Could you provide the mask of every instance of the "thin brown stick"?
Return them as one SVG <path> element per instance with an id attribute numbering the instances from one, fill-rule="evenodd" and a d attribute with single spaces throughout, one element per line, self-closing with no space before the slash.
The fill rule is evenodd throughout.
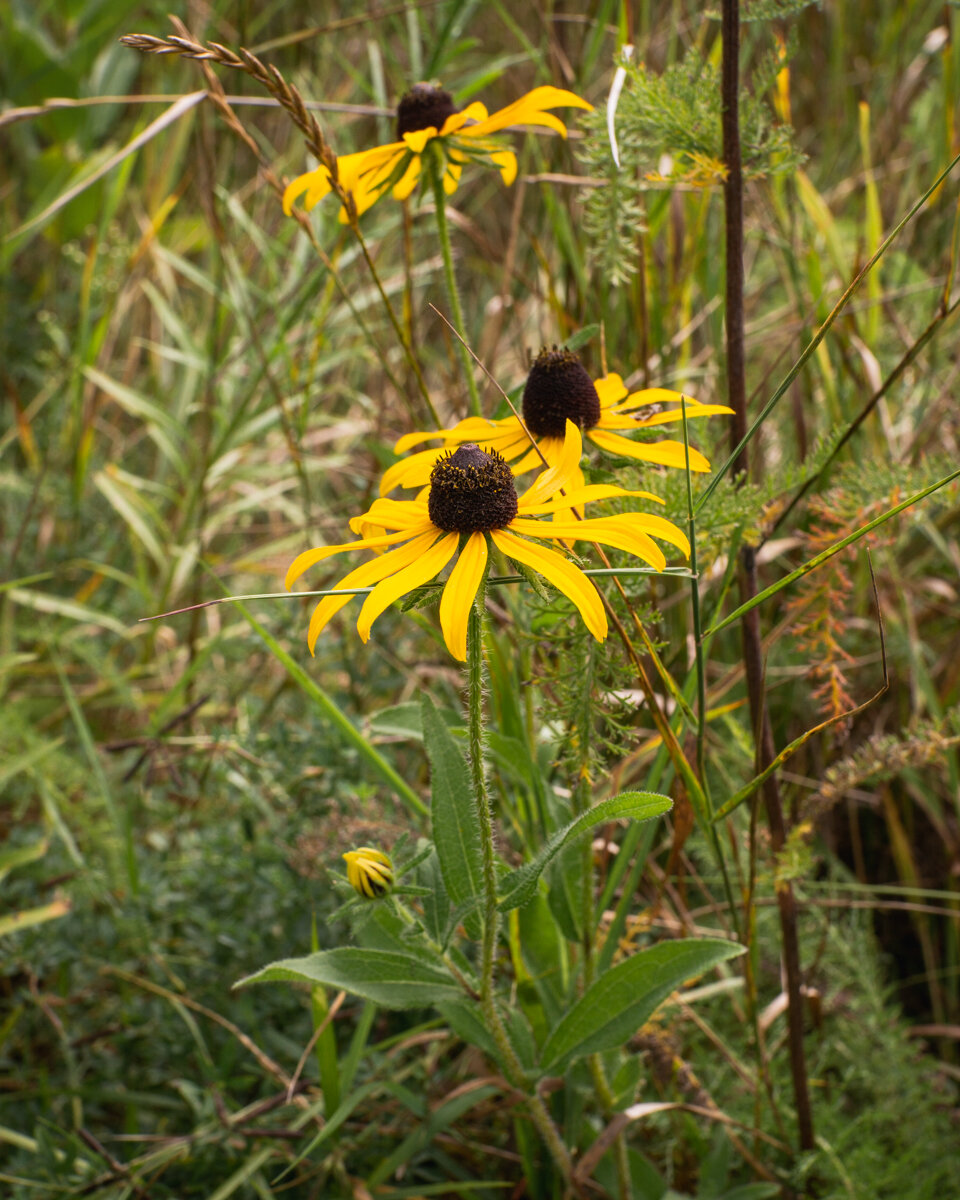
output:
<path id="1" fill-rule="evenodd" d="M 744 349 L 743 239 L 743 182 L 739 120 L 739 70 L 740 24 L 739 0 L 722 0 L 722 117 L 723 157 L 728 172 L 724 182 L 726 273 L 726 331 L 728 402 L 735 412 L 731 424 L 732 469 L 742 482 L 748 478 L 747 423 Z M 800 1146 L 802 1150 L 812 1150 L 815 1145 L 803 1035 L 803 1017 L 796 899 L 790 881 L 783 881 L 777 890 L 788 998 L 789 1051 Z M 762 645 L 757 608 L 745 612 L 742 623 L 743 656 L 752 723 L 757 733 L 757 773 L 763 773 L 777 756 L 764 697 Z M 778 780 L 773 773 L 764 781 L 763 794 L 773 854 L 779 853 L 787 838 Z M 758 593 L 755 548 L 742 547 L 739 579 L 742 604 L 751 601 Z"/>

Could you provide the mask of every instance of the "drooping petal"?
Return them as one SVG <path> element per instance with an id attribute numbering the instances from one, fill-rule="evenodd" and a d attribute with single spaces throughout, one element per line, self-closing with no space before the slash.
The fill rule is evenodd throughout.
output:
<path id="1" fill-rule="evenodd" d="M 686 449 L 683 442 L 669 440 L 653 443 L 632 441 L 615 433 L 595 428 L 588 432 L 588 436 L 595 444 L 612 453 L 660 465 L 684 469 L 686 464 Z M 710 463 L 701 452 L 689 447 L 690 470 L 696 472 L 706 472 L 710 470 Z"/>
<path id="2" fill-rule="evenodd" d="M 382 477 L 380 484 L 380 493 L 382 498 L 399 485 L 406 488 L 421 487 L 429 483 L 431 472 L 434 465 L 444 452 L 444 448 L 440 447 L 422 451 L 406 457 L 389 467 Z"/>
<path id="3" fill-rule="evenodd" d="M 554 538 L 570 544 L 581 541 L 607 545 L 634 555 L 661 571 L 666 565 L 665 556 L 651 538 L 641 531 L 632 529 L 625 522 L 619 526 L 611 523 L 609 518 L 561 521 L 555 519 L 549 523 L 518 517 L 511 523 L 510 528 L 529 537 Z"/>
<path id="4" fill-rule="evenodd" d="M 344 544 L 314 548 L 298 555 L 288 569 L 285 578 L 285 587 L 289 590 L 292 584 L 309 568 L 325 558 L 347 551 L 359 549 L 374 549 L 399 543 L 426 531 L 426 525 L 422 528 L 405 529 L 391 534 L 362 539 Z"/>
<path id="5" fill-rule="evenodd" d="M 463 168 L 462 164 L 448 160 L 445 166 L 443 178 L 443 188 L 445 195 L 451 195 L 456 191 Z"/>
<path id="6" fill-rule="evenodd" d="M 437 137 L 439 132 L 435 125 L 427 128 L 406 133 L 403 136 L 403 140 L 406 145 L 415 155 L 419 156 L 423 151 L 428 141 Z"/>
<path id="7" fill-rule="evenodd" d="M 622 523 L 668 542 L 678 548 L 688 558 L 690 554 L 690 544 L 687 535 L 674 523 L 656 514 L 629 512 L 594 519 L 612 523 Z"/>
<path id="8" fill-rule="evenodd" d="M 482 533 L 474 532 L 467 540 L 444 588 L 439 611 L 441 627 L 446 645 L 453 657 L 461 661 L 466 661 L 468 620 L 475 597 L 487 563 L 488 555 L 486 539 Z"/>
<path id="9" fill-rule="evenodd" d="M 634 405 L 629 402 L 634 398 L 630 396 L 621 404 L 616 405 L 614 415 L 632 415 L 638 427 L 643 427 L 683 421 L 683 411 L 679 404 L 680 396 L 674 392 L 671 403 L 678 405 L 669 409 L 644 415 L 636 410 L 649 405 Z M 730 415 L 734 411 L 726 405 L 700 404 L 688 401 L 686 405 L 686 418 L 691 420 L 718 415 Z M 659 403 L 661 401 L 652 401 L 648 404 Z M 605 420 L 601 419 L 600 425 L 603 426 Z M 662 389 L 650 389 L 658 392 Z"/>
<path id="10" fill-rule="evenodd" d="M 421 158 L 417 155 L 413 155 L 402 177 L 393 187 L 393 197 L 399 201 L 407 199 L 413 191 L 419 179 L 421 168 Z"/>
<path id="11" fill-rule="evenodd" d="M 620 375 L 615 373 L 609 373 L 593 382 L 600 401 L 601 410 L 609 408 L 628 395 L 627 390 Z"/>
<path id="12" fill-rule="evenodd" d="M 499 421 L 478 417 L 471 417 L 463 419 L 450 429 L 426 432 L 418 431 L 403 436 L 394 444 L 394 452 L 398 454 L 404 453 L 413 446 L 427 440 L 441 438 L 450 444 L 466 441 L 475 441 L 488 446 L 496 444 L 499 437 L 515 437 L 520 427 L 516 418 L 512 416 Z"/>
<path id="13" fill-rule="evenodd" d="M 519 499 L 520 504 L 527 506 L 545 502 L 560 490 L 565 488 L 576 478 L 582 453 L 582 438 L 579 428 L 567 419 L 565 436 L 560 453 L 555 464 L 541 473 L 523 495 Z M 542 439 L 539 445 L 543 451 L 543 444 L 547 439 Z"/>
<path id="14" fill-rule="evenodd" d="M 598 641 L 603 641 L 607 632 L 607 622 L 599 594 L 593 584 L 580 569 L 556 552 L 522 539 L 506 530 L 493 530 L 490 536 L 499 549 L 510 558 L 532 568 L 551 582 L 576 605 L 588 629 Z"/>
<path id="15" fill-rule="evenodd" d="M 518 512 L 523 515 L 542 515 L 580 506 L 595 501 L 623 496 L 638 497 L 663 504 L 665 500 L 648 491 L 623 489 L 613 485 L 604 485 L 596 484 L 569 491 L 547 503 L 536 505 L 519 504 Z"/>
<path id="16" fill-rule="evenodd" d="M 421 554 L 420 558 L 399 572 L 377 584 L 373 592 L 368 595 L 358 617 L 357 628 L 363 642 L 368 642 L 373 623 L 393 602 L 414 589 L 432 580 L 447 564 L 456 551 L 460 535 L 449 532 L 428 550 Z"/>
<path id="17" fill-rule="evenodd" d="M 419 559 L 438 537 L 440 532 L 433 527 L 429 532 L 413 539 L 405 545 L 381 555 L 355 569 L 333 586 L 336 589 L 370 586 L 399 571 Z M 346 593 L 341 596 L 329 596 L 322 598 L 313 611 L 308 630 L 308 646 L 312 655 L 319 635 L 335 614 L 355 597 Z"/>
<path id="18" fill-rule="evenodd" d="M 300 195 L 314 188 L 318 193 L 315 203 L 332 189 L 329 174 L 324 166 L 296 177 L 285 189 L 282 198 L 282 207 L 285 215 L 291 215 L 294 202 Z M 309 204 L 307 208 L 312 208 L 313 204 Z"/>
<path id="19" fill-rule="evenodd" d="M 373 536 L 361 533 L 364 528 L 379 528 L 385 531 L 392 529 L 408 529 L 422 524 L 427 518 L 427 506 L 423 503 L 413 500 L 400 501 L 382 497 L 375 500 L 368 511 L 350 519 L 349 524 L 352 531 L 359 536 Z"/>
<path id="20" fill-rule="evenodd" d="M 516 156 L 512 151 L 504 149 L 492 152 L 489 156 L 490 160 L 500 171 L 503 182 L 506 186 L 511 186 L 517 177 L 518 165 Z"/>
<path id="21" fill-rule="evenodd" d="M 467 108 L 452 114 L 446 120 L 440 132 L 440 137 L 446 137 L 458 131 L 469 121 L 482 121 L 487 119 L 488 113 L 485 105 L 481 102 L 475 101 L 468 105 Z"/>
<path id="22" fill-rule="evenodd" d="M 571 92 L 550 86 L 540 86 L 511 104 L 477 123 L 461 130 L 460 137 L 481 137 L 518 124 L 529 124 L 549 127 L 566 136 L 566 128 L 562 121 L 545 110 L 555 107 L 568 106 L 590 110 L 593 106 Z"/>

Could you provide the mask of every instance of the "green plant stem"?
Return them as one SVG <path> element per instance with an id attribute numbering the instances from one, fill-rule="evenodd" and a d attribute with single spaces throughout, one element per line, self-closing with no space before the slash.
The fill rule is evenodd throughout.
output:
<path id="1" fill-rule="evenodd" d="M 446 198 L 443 188 L 440 166 L 434 160 L 429 167 L 434 197 L 437 230 L 443 259 L 445 280 L 450 305 L 453 324 L 459 336 L 457 346 L 468 388 L 471 416 L 482 416 L 478 390 L 469 353 L 466 346 L 466 331 L 454 268 L 450 236 L 445 207 Z"/>
<path id="2" fill-rule="evenodd" d="M 607 1079 L 600 1053 L 596 1053 L 589 1056 L 588 1063 L 597 1096 L 608 1118 L 614 1115 L 614 1096 Z M 626 1139 L 622 1131 L 613 1142 L 620 1200 L 631 1200 L 631 1182 Z"/>
<path id="3" fill-rule="evenodd" d="M 533 1121 L 569 1187 L 572 1165 L 568 1151 L 540 1095 L 525 1083 L 524 1072 L 496 1006 L 495 991 L 495 957 L 499 920 L 497 904 L 496 869 L 493 823 L 483 764 L 483 613 L 485 582 L 479 588 L 469 619 L 467 642 L 468 730 L 470 768 L 480 830 L 484 897 L 483 930 L 481 952 L 481 988 L 480 1001 L 485 1023 L 498 1048 L 508 1081 L 525 1093 Z"/>

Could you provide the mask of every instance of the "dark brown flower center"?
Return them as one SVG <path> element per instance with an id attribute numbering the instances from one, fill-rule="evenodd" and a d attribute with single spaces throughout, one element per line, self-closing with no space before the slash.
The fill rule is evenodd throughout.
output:
<path id="1" fill-rule="evenodd" d="M 511 471 L 504 458 L 495 452 L 484 452 L 474 443 L 464 443 L 454 452 L 438 460 L 432 469 L 428 502 L 429 517 L 433 524 L 444 531 L 463 533 L 486 532 L 507 527 L 518 514 L 518 499 Z"/>
<path id="2" fill-rule="evenodd" d="M 426 84 L 418 84 L 401 98 L 397 110 L 397 139 L 402 140 L 404 134 L 434 127 L 439 133 L 447 118 L 457 111 L 451 94 L 444 89 Z"/>
<path id="3" fill-rule="evenodd" d="M 525 422 L 533 436 L 563 438 L 568 418 L 582 430 L 593 428 L 599 421 L 601 412 L 599 397 L 594 384 L 575 352 L 555 347 L 551 349 L 541 348 L 528 376 L 522 399 L 522 413 Z"/>

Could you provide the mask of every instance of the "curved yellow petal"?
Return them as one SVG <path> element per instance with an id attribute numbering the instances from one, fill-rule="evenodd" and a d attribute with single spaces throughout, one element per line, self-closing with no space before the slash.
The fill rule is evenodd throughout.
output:
<path id="1" fill-rule="evenodd" d="M 327 169 L 322 167 L 301 175 L 295 179 L 285 188 L 282 199 L 282 205 L 284 213 L 289 216 L 292 211 L 294 201 L 302 194 L 316 188 L 322 189 L 322 193 L 318 199 L 329 192 L 332 187 Z M 307 206 L 312 209 L 317 200 Z"/>
<path id="2" fill-rule="evenodd" d="M 452 195 L 457 189 L 463 168 L 462 164 L 447 160 L 443 177 L 443 188 L 445 195 Z"/>
<path id="3" fill-rule="evenodd" d="M 634 406 L 629 403 L 630 397 L 623 404 L 617 405 L 611 413 L 603 413 L 599 425 L 604 428 L 608 416 L 625 417 L 632 417 L 636 427 L 645 427 L 662 424 L 680 422 L 684 418 L 679 402 L 679 397 L 675 395 L 676 407 L 653 413 L 645 416 L 637 413 L 636 408 L 645 406 Z M 732 414 L 733 410 L 725 405 L 711 405 L 688 402 L 686 406 L 686 414 L 688 421 L 711 416 Z"/>
<path id="4" fill-rule="evenodd" d="M 510 558 L 532 568 L 551 582 L 576 605 L 588 629 L 598 641 L 603 641 L 607 632 L 607 622 L 600 596 L 590 579 L 576 566 L 556 552 L 534 544 L 518 537 L 507 530 L 495 530 L 490 533 L 495 545 Z"/>
<path id="5" fill-rule="evenodd" d="M 456 551 L 459 539 L 458 533 L 447 533 L 436 544 L 421 554 L 420 558 L 392 576 L 381 581 L 367 597 L 358 616 L 357 628 L 361 638 L 366 643 L 369 639 L 372 624 L 393 602 L 417 587 L 433 579 L 446 565 Z"/>
<path id="6" fill-rule="evenodd" d="M 406 133 L 403 136 L 403 141 L 409 149 L 416 155 L 422 154 L 427 142 L 439 136 L 439 131 L 435 125 L 427 128 Z"/>
<path id="7" fill-rule="evenodd" d="M 287 570 L 284 583 L 287 590 L 307 570 L 318 562 L 342 552 L 359 549 L 375 549 L 407 540 L 422 530 L 415 528 L 413 530 L 407 529 L 387 535 L 361 539 L 350 543 L 313 548 L 298 555 Z"/>
<path id="8" fill-rule="evenodd" d="M 593 381 L 600 401 L 601 409 L 609 408 L 628 395 L 627 390 L 620 375 L 614 372 Z"/>
<path id="9" fill-rule="evenodd" d="M 537 476 L 533 483 L 519 499 L 521 504 L 527 506 L 544 502 L 576 479 L 576 474 L 582 454 L 582 438 L 579 428 L 568 419 L 566 423 L 566 432 L 559 454 L 551 467 Z M 548 447 L 547 443 L 556 439 L 540 439 L 538 444 L 544 456 L 550 462 L 555 446 Z"/>
<path id="10" fill-rule="evenodd" d="M 488 112 L 483 102 L 475 101 L 468 105 L 467 108 L 452 114 L 446 120 L 440 132 L 440 137 L 445 137 L 458 131 L 469 121 L 482 121 L 487 119 Z"/>
<path id="11" fill-rule="evenodd" d="M 687 535 L 676 525 L 665 518 L 655 514 L 630 512 L 594 519 L 612 524 L 622 523 L 633 529 L 637 529 L 667 542 L 677 547 L 688 558 L 690 554 L 690 544 Z"/>
<path id="12" fill-rule="evenodd" d="M 571 92 L 550 86 L 542 86 L 534 89 L 516 101 L 474 125 L 462 130 L 461 136 L 483 136 L 519 124 L 530 124 L 550 127 L 565 136 L 566 128 L 562 121 L 544 110 L 555 107 L 568 106 L 590 110 L 593 106 Z"/>
<path id="13" fill-rule="evenodd" d="M 612 485 L 602 485 L 596 484 L 566 491 L 562 497 L 556 497 L 549 502 L 537 505 L 519 504 L 518 512 L 524 515 L 541 515 L 581 506 L 587 503 L 604 499 L 627 496 L 644 498 L 662 504 L 666 502 L 651 492 L 636 490 L 628 490 Z"/>
<path id="14" fill-rule="evenodd" d="M 417 155 L 413 155 L 403 175 L 393 188 L 393 197 L 399 201 L 407 199 L 413 191 L 419 179 L 421 168 L 421 158 Z"/>
<path id="15" fill-rule="evenodd" d="M 476 441 L 488 445 L 498 444 L 501 437 L 505 440 L 514 437 L 520 428 L 519 422 L 512 416 L 499 421 L 478 417 L 465 418 L 449 429 L 432 431 L 416 431 L 401 437 L 394 445 L 394 452 L 398 454 L 404 453 L 413 446 L 427 440 L 441 438 L 451 444 L 466 441 Z"/>
<path id="16" fill-rule="evenodd" d="M 609 452 L 659 465 L 684 469 L 686 465 L 686 449 L 683 442 L 667 440 L 655 443 L 635 442 L 614 433 L 595 428 L 587 433 L 591 441 Z M 706 472 L 710 470 L 710 463 L 702 453 L 689 447 L 690 469 L 695 472 Z"/>
<path id="17" fill-rule="evenodd" d="M 363 527 L 377 527 L 383 530 L 411 528 L 422 524 L 428 519 L 426 504 L 413 500 L 397 500 L 381 497 L 375 500 L 368 511 L 350 519 L 349 526 L 352 532 L 359 534 Z"/>
<path id="18" fill-rule="evenodd" d="M 429 483 L 433 466 L 445 452 L 443 447 L 428 449 L 406 457 L 389 467 L 382 477 L 380 484 L 380 494 L 382 498 L 396 487 L 401 486 L 406 488 L 421 487 Z"/>
<path id="19" fill-rule="evenodd" d="M 432 527 L 429 532 L 413 539 L 406 544 L 361 565 L 332 586 L 336 589 L 370 586 L 399 571 L 420 558 L 430 547 L 439 535 L 439 531 Z M 312 655 L 319 635 L 335 614 L 353 599 L 353 595 L 346 594 L 341 596 L 328 596 L 321 599 L 312 613 L 307 636 L 308 646 Z"/>
<path id="20" fill-rule="evenodd" d="M 444 588 L 439 611 L 440 623 L 446 645 L 453 657 L 465 662 L 467 651 L 467 633 L 470 611 L 487 564 L 488 554 L 486 539 L 482 533 L 474 532 L 467 540 Z"/>
<path id="21" fill-rule="evenodd" d="M 518 165 L 516 156 L 511 150 L 498 150 L 489 155 L 490 160 L 500 171 L 503 182 L 506 186 L 511 186 L 515 180 L 518 172 Z"/>
<path id="22" fill-rule="evenodd" d="M 610 523 L 610 519 L 600 518 L 579 521 L 572 517 L 568 521 L 554 520 L 550 522 L 542 522 L 525 518 L 515 518 L 509 528 L 530 537 L 561 540 L 568 543 L 583 541 L 607 545 L 634 555 L 661 571 L 666 565 L 665 555 L 647 534 L 626 524 L 617 525 Z"/>

